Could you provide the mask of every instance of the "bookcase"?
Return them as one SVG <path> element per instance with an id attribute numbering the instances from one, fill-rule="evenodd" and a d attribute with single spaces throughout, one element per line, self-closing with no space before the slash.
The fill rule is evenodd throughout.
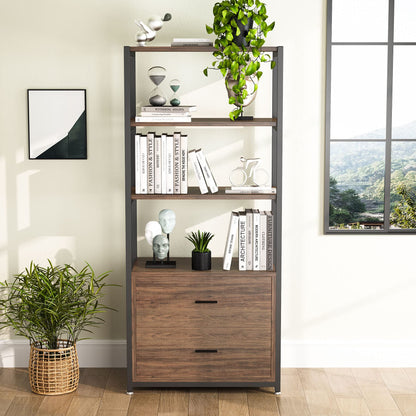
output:
<path id="1" fill-rule="evenodd" d="M 134 47 L 124 46 L 125 129 L 125 207 L 126 229 L 126 303 L 127 325 L 127 392 L 132 393 L 134 388 L 143 387 L 273 387 L 276 393 L 280 392 L 281 310 L 281 217 L 282 195 L 282 125 L 283 47 L 263 47 L 262 51 L 269 52 L 276 64 L 272 72 L 272 117 L 232 121 L 228 118 L 192 118 L 191 123 L 171 122 L 157 123 L 157 127 L 202 127 L 209 126 L 229 128 L 262 126 L 270 129 L 271 141 L 271 185 L 277 189 L 276 194 L 225 194 L 225 187 L 219 187 L 218 193 L 201 195 L 199 187 L 189 187 L 187 194 L 134 194 L 135 172 L 135 141 L 136 127 L 149 126 L 156 128 L 154 122 L 135 122 L 136 104 L 136 59 L 139 66 L 141 54 L 156 53 L 213 53 L 213 47 L 180 47 L 158 46 Z M 268 200 L 274 217 L 273 252 L 274 267 L 272 271 L 239 271 L 237 259 L 229 271 L 222 270 L 222 258 L 213 258 L 211 270 L 202 272 L 191 270 L 191 258 L 175 258 L 178 266 L 174 269 L 145 269 L 145 259 L 138 253 L 137 240 L 138 230 L 137 219 L 147 200 L 205 200 L 207 204 L 215 204 L 215 200 L 234 200 L 239 203 L 249 200 Z M 260 84 L 259 89 L 268 87 Z"/>

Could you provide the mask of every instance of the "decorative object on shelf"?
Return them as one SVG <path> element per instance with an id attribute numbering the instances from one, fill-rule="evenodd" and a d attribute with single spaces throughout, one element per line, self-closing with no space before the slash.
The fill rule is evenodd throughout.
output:
<path id="1" fill-rule="evenodd" d="M 213 46 L 213 42 L 209 39 L 203 38 L 173 38 L 172 43 L 171 41 L 171 46 Z"/>
<path id="2" fill-rule="evenodd" d="M 29 159 L 87 159 L 87 154 L 86 105 L 86 89 L 27 89 L 28 111 L 29 137 Z"/>
<path id="3" fill-rule="evenodd" d="M 159 87 L 166 77 L 166 69 L 161 66 L 152 66 L 148 71 L 148 76 L 153 84 L 155 85 L 155 88 L 151 91 L 149 99 L 149 103 L 153 106 L 163 106 L 166 102 L 166 98 L 163 93 L 160 87 Z"/>
<path id="4" fill-rule="evenodd" d="M 170 248 L 170 234 L 173 230 L 176 224 L 176 216 L 174 211 L 170 209 L 164 209 L 159 212 L 159 222 L 151 221 L 146 224 L 145 231 L 146 239 L 149 244 L 152 245 L 153 251 L 153 260 L 149 261 L 146 261 L 146 268 L 176 268 L 176 261 L 170 260 L 169 252 Z M 166 234 L 165 237 L 162 232 Z"/>
<path id="5" fill-rule="evenodd" d="M 217 59 L 212 63 L 213 67 L 204 69 L 204 74 L 208 77 L 208 69 L 215 69 L 220 70 L 224 78 L 227 89 L 231 88 L 233 92 L 229 97 L 229 103 L 237 107 L 228 114 L 232 121 L 243 116 L 243 108 L 248 104 L 247 97 L 254 99 L 253 95 L 257 91 L 258 83 L 262 74 L 260 63 L 270 61 L 272 69 L 276 64 L 269 55 L 261 50 L 268 33 L 274 29 L 275 21 L 268 25 L 266 5 L 261 0 L 225 0 L 215 3 L 213 10 L 214 19 L 212 27 L 206 25 L 207 34 L 213 33 L 218 36 L 214 43 L 215 50 L 212 55 Z M 248 88 L 248 82 L 253 83 L 253 92 L 250 96 Z M 230 78 L 236 81 L 235 85 L 230 85 Z"/>
<path id="6" fill-rule="evenodd" d="M 148 21 L 147 25 L 142 22 L 144 21 L 139 20 L 135 20 L 136 25 L 141 29 L 136 33 L 136 40 L 139 46 L 146 46 L 146 42 L 149 42 L 155 39 L 156 31 L 158 31 L 163 27 L 163 23 L 167 21 L 171 20 L 172 17 L 170 13 L 166 13 L 163 18 L 159 16 L 155 15 L 150 17 Z"/>
<path id="7" fill-rule="evenodd" d="M 242 156 L 240 159 L 243 165 L 236 168 L 231 171 L 229 178 L 231 185 L 235 187 L 257 187 L 264 186 L 267 182 L 269 178 L 269 174 L 266 170 L 262 168 L 257 168 L 261 160 L 260 158 L 246 158 Z"/>
<path id="8" fill-rule="evenodd" d="M 31 346 L 29 369 L 30 384 L 33 392 L 44 395 L 55 395 L 68 393 L 77 389 L 79 378 L 79 368 L 76 347 L 81 331 L 93 332 L 88 328 L 95 327 L 105 321 L 97 315 L 105 310 L 115 310 L 102 304 L 103 288 L 115 285 L 104 282 L 109 273 L 97 275 L 89 264 L 79 271 L 69 265 L 54 266 L 49 259 L 46 268 L 32 262 L 23 272 L 15 276 L 12 282 L 0 282 L 0 286 L 3 292 L 0 298 L 0 328 L 12 327 L 16 334 L 29 339 Z"/>
<path id="9" fill-rule="evenodd" d="M 172 79 L 170 82 L 170 87 L 173 92 L 173 94 L 170 100 L 170 104 L 175 107 L 180 105 L 180 100 L 177 94 L 177 92 L 179 89 L 181 85 L 179 79 Z"/>
<path id="10" fill-rule="evenodd" d="M 194 245 L 194 248 L 192 252 L 192 270 L 211 270 L 211 252 L 208 248 L 208 245 L 214 236 L 212 233 L 206 231 L 202 232 L 199 229 L 197 232 L 193 232 L 192 233 L 184 237 Z"/>

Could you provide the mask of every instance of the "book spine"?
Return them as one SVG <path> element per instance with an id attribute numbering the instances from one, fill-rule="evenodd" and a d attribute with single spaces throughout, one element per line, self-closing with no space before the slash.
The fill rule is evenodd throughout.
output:
<path id="1" fill-rule="evenodd" d="M 174 156 L 173 175 L 173 194 L 181 194 L 181 189 L 180 187 L 181 183 L 181 177 L 180 173 L 181 167 L 181 133 L 175 132 L 173 135 Z"/>
<path id="2" fill-rule="evenodd" d="M 173 154 L 174 156 L 173 149 L 173 135 L 167 135 L 166 139 L 167 147 L 167 170 L 166 179 L 167 185 L 166 183 L 167 194 L 173 194 Z"/>
<path id="3" fill-rule="evenodd" d="M 181 179 L 180 188 L 181 194 L 187 194 L 188 192 L 188 136 L 186 135 L 181 135 L 181 145 L 180 149 L 181 165 L 181 173 L 180 171 Z"/>
<path id="4" fill-rule="evenodd" d="M 259 237 L 260 217 L 260 213 L 258 209 L 254 209 L 256 210 L 253 210 L 253 270 L 259 270 L 260 263 L 259 260 L 259 253 L 260 255 L 259 246 Z"/>
<path id="5" fill-rule="evenodd" d="M 167 186 L 166 188 L 167 182 L 167 153 L 166 134 L 162 132 L 161 139 L 161 193 L 166 195 L 167 191 Z"/>
<path id="6" fill-rule="evenodd" d="M 147 146 L 148 168 L 148 194 L 154 194 L 154 140 L 154 132 L 148 132 L 147 135 Z"/>
<path id="7" fill-rule="evenodd" d="M 188 151 L 189 159 L 193 167 L 195 175 L 197 179 L 201 194 L 205 194 L 208 193 L 208 190 L 201 168 L 197 159 L 195 150 Z"/>
<path id="8" fill-rule="evenodd" d="M 218 192 L 218 188 L 206 158 L 202 150 L 198 149 L 197 151 L 196 149 L 196 155 L 199 163 L 203 172 L 204 177 L 208 186 L 209 187 L 211 192 L 214 193 Z"/>
<path id="9" fill-rule="evenodd" d="M 224 252 L 223 265 L 223 270 L 230 270 L 231 266 L 233 253 L 235 242 L 237 238 L 238 226 L 238 212 L 231 212 L 230 220 L 229 225 L 227 239 Z"/>
<path id="10" fill-rule="evenodd" d="M 134 121 L 138 123 L 143 122 L 173 122 L 171 121 L 180 122 L 191 122 L 192 118 L 191 116 L 178 116 L 173 119 L 172 117 L 165 116 L 161 115 L 163 116 L 148 116 L 150 117 L 136 116 Z"/>
<path id="11" fill-rule="evenodd" d="M 267 219 L 267 249 L 266 270 L 268 271 L 272 271 L 273 269 L 273 216 L 271 211 L 266 211 Z"/>
<path id="12" fill-rule="evenodd" d="M 160 135 L 156 135 L 154 139 L 154 164 L 155 168 L 154 171 L 155 185 L 154 190 L 155 194 L 161 194 L 161 137 Z"/>
<path id="13" fill-rule="evenodd" d="M 140 194 L 140 166 L 141 168 L 140 161 L 140 135 L 138 134 L 136 135 L 135 136 L 135 145 L 134 150 L 135 148 L 135 194 Z"/>
<path id="14" fill-rule="evenodd" d="M 239 225 L 238 229 L 239 233 L 238 232 L 239 246 L 239 270 L 244 271 L 246 270 L 246 254 L 247 256 L 246 247 L 246 214 L 244 211 L 240 212 L 239 213 Z"/>
<path id="15" fill-rule="evenodd" d="M 147 194 L 147 180 L 148 182 L 147 175 L 147 137 L 146 135 L 140 135 L 140 193 L 143 194 Z"/>
<path id="16" fill-rule="evenodd" d="M 246 234 L 247 238 L 246 245 L 246 253 L 247 251 L 246 257 L 247 261 L 246 262 L 246 270 L 253 270 L 253 210 L 251 209 L 247 209 L 246 212 Z"/>
<path id="17" fill-rule="evenodd" d="M 154 113 L 158 115 L 163 114 L 185 114 L 189 112 L 194 111 L 196 110 L 196 106 L 165 106 L 161 107 L 149 106 L 142 106 L 140 110 L 141 113 L 147 113 L 151 114 Z"/>
<path id="18" fill-rule="evenodd" d="M 267 252 L 267 219 L 266 214 L 263 210 L 260 214 L 260 251 L 259 260 L 260 264 L 259 266 L 259 270 L 266 270 Z"/>
<path id="19" fill-rule="evenodd" d="M 191 113 L 189 111 L 183 112 L 166 112 L 157 110 L 152 112 L 148 111 L 141 112 L 141 113 L 137 115 L 137 117 L 146 118 L 150 120 L 154 119 L 152 118 L 162 117 L 171 119 L 172 121 L 177 120 L 178 117 L 191 117 Z"/>

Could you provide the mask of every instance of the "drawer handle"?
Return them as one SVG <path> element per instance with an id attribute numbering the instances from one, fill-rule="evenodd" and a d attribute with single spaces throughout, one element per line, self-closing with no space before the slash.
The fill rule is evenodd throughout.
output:
<path id="1" fill-rule="evenodd" d="M 216 353 L 219 351 L 216 349 L 195 349 L 195 353 Z"/>
<path id="2" fill-rule="evenodd" d="M 219 302 L 216 300 L 195 300 L 195 303 L 198 304 L 216 304 Z"/>

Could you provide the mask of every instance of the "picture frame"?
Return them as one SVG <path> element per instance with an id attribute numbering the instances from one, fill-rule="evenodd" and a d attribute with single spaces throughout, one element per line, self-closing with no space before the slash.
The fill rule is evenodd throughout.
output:
<path id="1" fill-rule="evenodd" d="M 29 159 L 87 159 L 87 139 L 86 116 L 86 89 L 27 89 L 28 116 L 28 127 Z"/>

